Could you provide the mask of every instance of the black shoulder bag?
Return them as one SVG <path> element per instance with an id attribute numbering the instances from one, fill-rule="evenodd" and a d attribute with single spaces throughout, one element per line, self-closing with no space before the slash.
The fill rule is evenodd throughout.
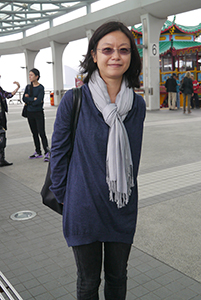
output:
<path id="1" fill-rule="evenodd" d="M 21 113 L 22 117 L 27 118 L 27 104 L 24 104 L 22 111 L 22 115 Z"/>
<path id="2" fill-rule="evenodd" d="M 21 115 L 23 116 L 21 117 L 27 118 L 27 105 L 25 102 L 24 104 Z M 30 85 L 28 85 L 28 91 L 30 94 Z"/>
<path id="3" fill-rule="evenodd" d="M 54 195 L 49 189 L 52 183 L 50 177 L 51 172 L 50 163 L 49 163 L 45 180 L 45 182 L 42 188 L 41 193 L 42 199 L 42 203 L 58 213 L 62 215 L 63 208 L 63 204 L 57 202 L 57 201 Z M 72 112 L 71 131 L 72 145 L 70 150 L 68 154 L 69 158 L 68 162 L 70 162 L 70 160 L 73 150 L 75 135 L 78 120 L 81 104 L 82 99 L 82 95 L 81 88 L 74 88 L 73 91 L 73 107 Z"/>

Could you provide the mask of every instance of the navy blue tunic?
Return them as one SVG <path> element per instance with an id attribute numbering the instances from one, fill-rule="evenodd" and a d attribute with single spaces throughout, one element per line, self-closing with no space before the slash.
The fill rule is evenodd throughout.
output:
<path id="1" fill-rule="evenodd" d="M 134 173 L 135 185 L 132 191 L 128 205 L 122 208 L 118 209 L 116 203 L 110 201 L 108 186 L 106 182 L 106 153 L 109 127 L 105 122 L 101 114 L 94 104 L 90 91 L 86 83 L 82 88 L 82 103 L 76 133 L 73 152 L 67 175 L 67 163 L 68 159 L 67 154 L 71 144 L 70 135 L 70 127 L 72 107 L 72 90 L 68 91 L 63 97 L 59 106 L 57 112 L 52 139 L 51 158 L 52 184 L 51 189 L 60 203 L 64 203 L 63 216 L 63 232 L 69 246 L 74 246 L 92 243 L 96 241 L 107 242 L 117 242 L 132 243 L 136 227 L 138 195 L 137 186 L 137 176 L 140 159 L 144 119 L 146 110 L 145 103 L 142 97 L 134 93 L 134 100 L 133 105 L 124 122 L 129 138 L 134 169 Z"/>
<path id="2" fill-rule="evenodd" d="M 30 84 L 28 84 L 25 89 L 23 96 L 23 100 L 27 105 L 27 111 L 32 112 L 43 111 L 44 97 L 44 86 L 41 84 L 35 87 L 33 87 L 33 94 L 34 95 L 30 96 Z M 30 97 L 25 97 L 25 94 L 28 94 L 29 96 Z M 35 101 L 34 98 L 37 98 Z"/>

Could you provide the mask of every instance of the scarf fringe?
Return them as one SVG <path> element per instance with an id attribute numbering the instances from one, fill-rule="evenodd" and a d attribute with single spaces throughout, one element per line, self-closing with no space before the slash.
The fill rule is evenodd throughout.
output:
<path id="1" fill-rule="evenodd" d="M 129 170 L 129 171 L 127 174 L 127 193 L 122 193 L 117 191 L 117 181 L 110 181 L 109 178 L 108 169 L 106 179 L 109 189 L 109 200 L 116 203 L 118 208 L 121 208 L 127 205 L 129 201 L 129 197 L 130 197 L 132 191 L 131 188 L 134 187 L 133 167 L 133 166 L 131 164 Z"/>

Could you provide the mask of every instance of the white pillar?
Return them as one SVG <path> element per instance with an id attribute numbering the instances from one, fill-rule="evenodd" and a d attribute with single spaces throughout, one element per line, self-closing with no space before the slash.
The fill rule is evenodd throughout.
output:
<path id="1" fill-rule="evenodd" d="M 63 77 L 62 58 L 63 52 L 67 44 L 61 44 L 54 41 L 51 41 L 50 44 L 52 52 L 53 71 L 53 77 L 54 95 L 54 103 L 56 106 L 59 105 L 61 98 L 62 94 L 61 93 L 63 89 Z"/>
<path id="2" fill-rule="evenodd" d="M 161 29 L 166 20 L 167 19 L 160 19 L 156 18 L 149 14 L 145 14 L 141 16 L 141 20 L 143 29 L 143 46 L 144 44 L 143 53 L 143 85 L 145 89 L 145 97 L 146 105 L 148 110 L 156 110 L 160 108 L 160 89 L 159 84 L 160 86 L 159 67 L 159 40 Z"/>
<path id="3" fill-rule="evenodd" d="M 29 82 L 29 72 L 33 67 L 34 69 L 34 64 L 35 58 L 39 51 L 32 51 L 28 49 L 25 49 L 24 52 L 25 56 L 26 68 L 26 73 L 27 85 Z"/>

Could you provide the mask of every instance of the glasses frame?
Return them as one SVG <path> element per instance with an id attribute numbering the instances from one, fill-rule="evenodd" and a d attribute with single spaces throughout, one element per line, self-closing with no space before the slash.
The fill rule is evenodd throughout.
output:
<path id="1" fill-rule="evenodd" d="M 99 51 L 104 55 L 109 56 L 113 55 L 114 52 L 117 51 L 119 55 L 124 56 L 125 56 L 129 55 L 132 51 L 132 50 L 131 48 L 123 47 L 119 49 L 117 48 L 109 47 L 105 47 L 101 49 L 99 48 L 96 49 Z M 103 50 L 109 48 L 113 51 L 110 53 L 104 53 Z M 127 53 L 121 53 L 119 52 L 123 49 L 127 49 L 130 51 Z"/>

